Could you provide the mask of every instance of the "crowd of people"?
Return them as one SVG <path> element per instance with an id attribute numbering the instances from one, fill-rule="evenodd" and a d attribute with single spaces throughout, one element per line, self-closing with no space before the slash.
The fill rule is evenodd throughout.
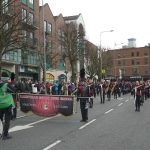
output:
<path id="1" fill-rule="evenodd" d="M 77 102 L 80 101 L 81 115 L 82 117 L 81 122 L 87 122 L 88 120 L 88 108 L 92 108 L 93 106 L 93 100 L 95 96 L 99 97 L 101 105 L 102 104 L 104 104 L 106 100 L 109 101 L 113 99 L 113 98 L 116 99 L 121 96 L 130 93 L 134 96 L 135 100 L 135 107 L 137 108 L 134 110 L 140 112 L 140 106 L 143 105 L 145 99 L 146 101 L 150 96 L 150 86 L 149 81 L 127 81 L 121 80 L 117 81 L 107 80 L 103 80 L 103 79 L 99 82 L 94 82 L 90 79 L 86 81 L 82 76 L 80 82 L 74 81 L 76 82 L 63 82 L 59 83 L 57 80 L 55 83 L 51 82 L 47 82 L 45 86 L 42 82 L 38 81 L 32 82 L 34 81 L 29 80 L 18 82 L 14 80 L 4 80 L 6 79 L 0 81 L 0 118 L 2 122 L 5 114 L 5 121 L 3 133 L 3 140 L 11 138 L 8 133 L 9 127 L 10 119 L 16 119 L 17 113 L 17 98 L 16 93 L 42 94 L 46 93 L 50 95 L 72 95 L 74 94 L 77 98 Z"/>

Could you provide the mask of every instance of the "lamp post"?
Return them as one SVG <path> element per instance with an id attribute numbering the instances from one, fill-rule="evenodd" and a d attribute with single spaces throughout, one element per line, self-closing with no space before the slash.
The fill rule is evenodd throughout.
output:
<path id="1" fill-rule="evenodd" d="M 100 47 L 99 56 L 99 60 L 101 57 L 101 65 L 100 69 L 101 75 L 101 80 L 103 78 L 102 75 L 103 75 L 102 72 L 102 64 L 103 60 L 102 59 L 102 55 L 101 42 L 101 34 L 107 32 L 113 32 L 115 30 L 111 30 L 107 31 L 104 31 L 100 32 Z M 100 51 L 101 51 L 101 52 L 100 53 Z"/>
<path id="2" fill-rule="evenodd" d="M 115 42 L 114 47 L 114 71 L 115 69 L 114 79 L 116 79 L 116 66 L 115 53 L 115 46 L 121 45 L 125 43 L 116 44 Z"/>
<path id="3" fill-rule="evenodd" d="M 68 71 L 66 69 L 64 73 L 66 74 L 66 83 L 67 81 L 67 77 Z"/>
<path id="4" fill-rule="evenodd" d="M 45 89 L 45 94 L 47 94 L 46 85 L 46 56 L 45 43 L 45 36 L 44 23 L 44 5 L 43 0 L 42 1 L 42 14 L 43 28 L 43 47 L 44 51 L 43 49 L 44 57 L 44 70 L 43 74 Z"/>

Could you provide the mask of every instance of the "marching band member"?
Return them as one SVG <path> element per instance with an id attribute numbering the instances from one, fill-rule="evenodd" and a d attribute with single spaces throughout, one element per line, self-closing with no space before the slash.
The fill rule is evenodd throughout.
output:
<path id="1" fill-rule="evenodd" d="M 79 121 L 81 122 L 87 122 L 88 120 L 88 109 L 89 101 L 91 97 L 90 93 L 90 89 L 88 85 L 87 86 L 86 81 L 84 75 L 85 77 L 85 71 L 86 70 L 82 69 L 80 71 L 80 76 L 81 84 L 77 85 L 76 89 L 72 94 L 72 95 L 77 92 L 77 97 L 78 95 L 77 99 L 77 103 L 80 99 L 80 105 L 82 120 Z"/>
<path id="2" fill-rule="evenodd" d="M 100 97 L 101 103 L 100 101 L 101 105 L 103 103 L 104 105 L 105 101 L 105 95 L 106 85 L 104 80 L 102 78 L 100 85 L 99 84 Z"/>
<path id="3" fill-rule="evenodd" d="M 135 107 L 136 107 L 135 111 L 139 111 L 140 113 L 140 105 L 141 101 L 140 101 L 142 94 L 141 95 L 142 85 L 139 84 L 139 81 L 136 81 L 136 84 L 134 88 L 135 94 Z"/>
<path id="4" fill-rule="evenodd" d="M 117 99 L 117 95 L 119 88 L 118 90 L 118 86 L 117 82 L 115 82 L 113 88 L 112 87 L 111 94 L 113 91 L 114 95 L 114 99 Z"/>
<path id="5" fill-rule="evenodd" d="M 113 86 L 110 80 L 108 80 L 107 83 L 105 93 L 107 93 L 107 96 L 109 102 L 111 99 L 111 91 Z"/>
<path id="6" fill-rule="evenodd" d="M 96 93 L 95 90 L 94 85 L 91 79 L 89 81 L 89 85 L 88 85 L 90 88 L 90 96 L 91 94 L 90 103 L 90 108 L 94 107 L 93 106 L 93 98 L 96 97 Z"/>

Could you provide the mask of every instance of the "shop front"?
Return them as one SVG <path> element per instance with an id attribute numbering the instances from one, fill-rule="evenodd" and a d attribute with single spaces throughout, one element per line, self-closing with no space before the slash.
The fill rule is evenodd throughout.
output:
<path id="1" fill-rule="evenodd" d="M 63 74 L 62 74 L 58 76 L 58 80 L 61 84 L 61 82 L 66 82 L 67 81 L 67 77 Z"/>
<path id="2" fill-rule="evenodd" d="M 37 67 L 23 66 L 16 66 L 16 80 L 20 80 L 18 81 L 23 80 L 24 80 L 24 81 L 29 79 L 35 81 L 41 80 L 40 79 L 40 69 Z"/>

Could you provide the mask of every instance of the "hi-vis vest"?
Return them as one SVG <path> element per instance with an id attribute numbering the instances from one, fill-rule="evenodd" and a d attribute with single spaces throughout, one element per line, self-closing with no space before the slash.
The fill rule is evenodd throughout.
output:
<path id="1" fill-rule="evenodd" d="M 14 105 L 14 103 L 12 95 L 8 92 L 7 91 L 7 87 L 8 83 L 5 83 L 0 89 L 0 109 L 6 108 L 10 106 L 10 105 Z"/>

